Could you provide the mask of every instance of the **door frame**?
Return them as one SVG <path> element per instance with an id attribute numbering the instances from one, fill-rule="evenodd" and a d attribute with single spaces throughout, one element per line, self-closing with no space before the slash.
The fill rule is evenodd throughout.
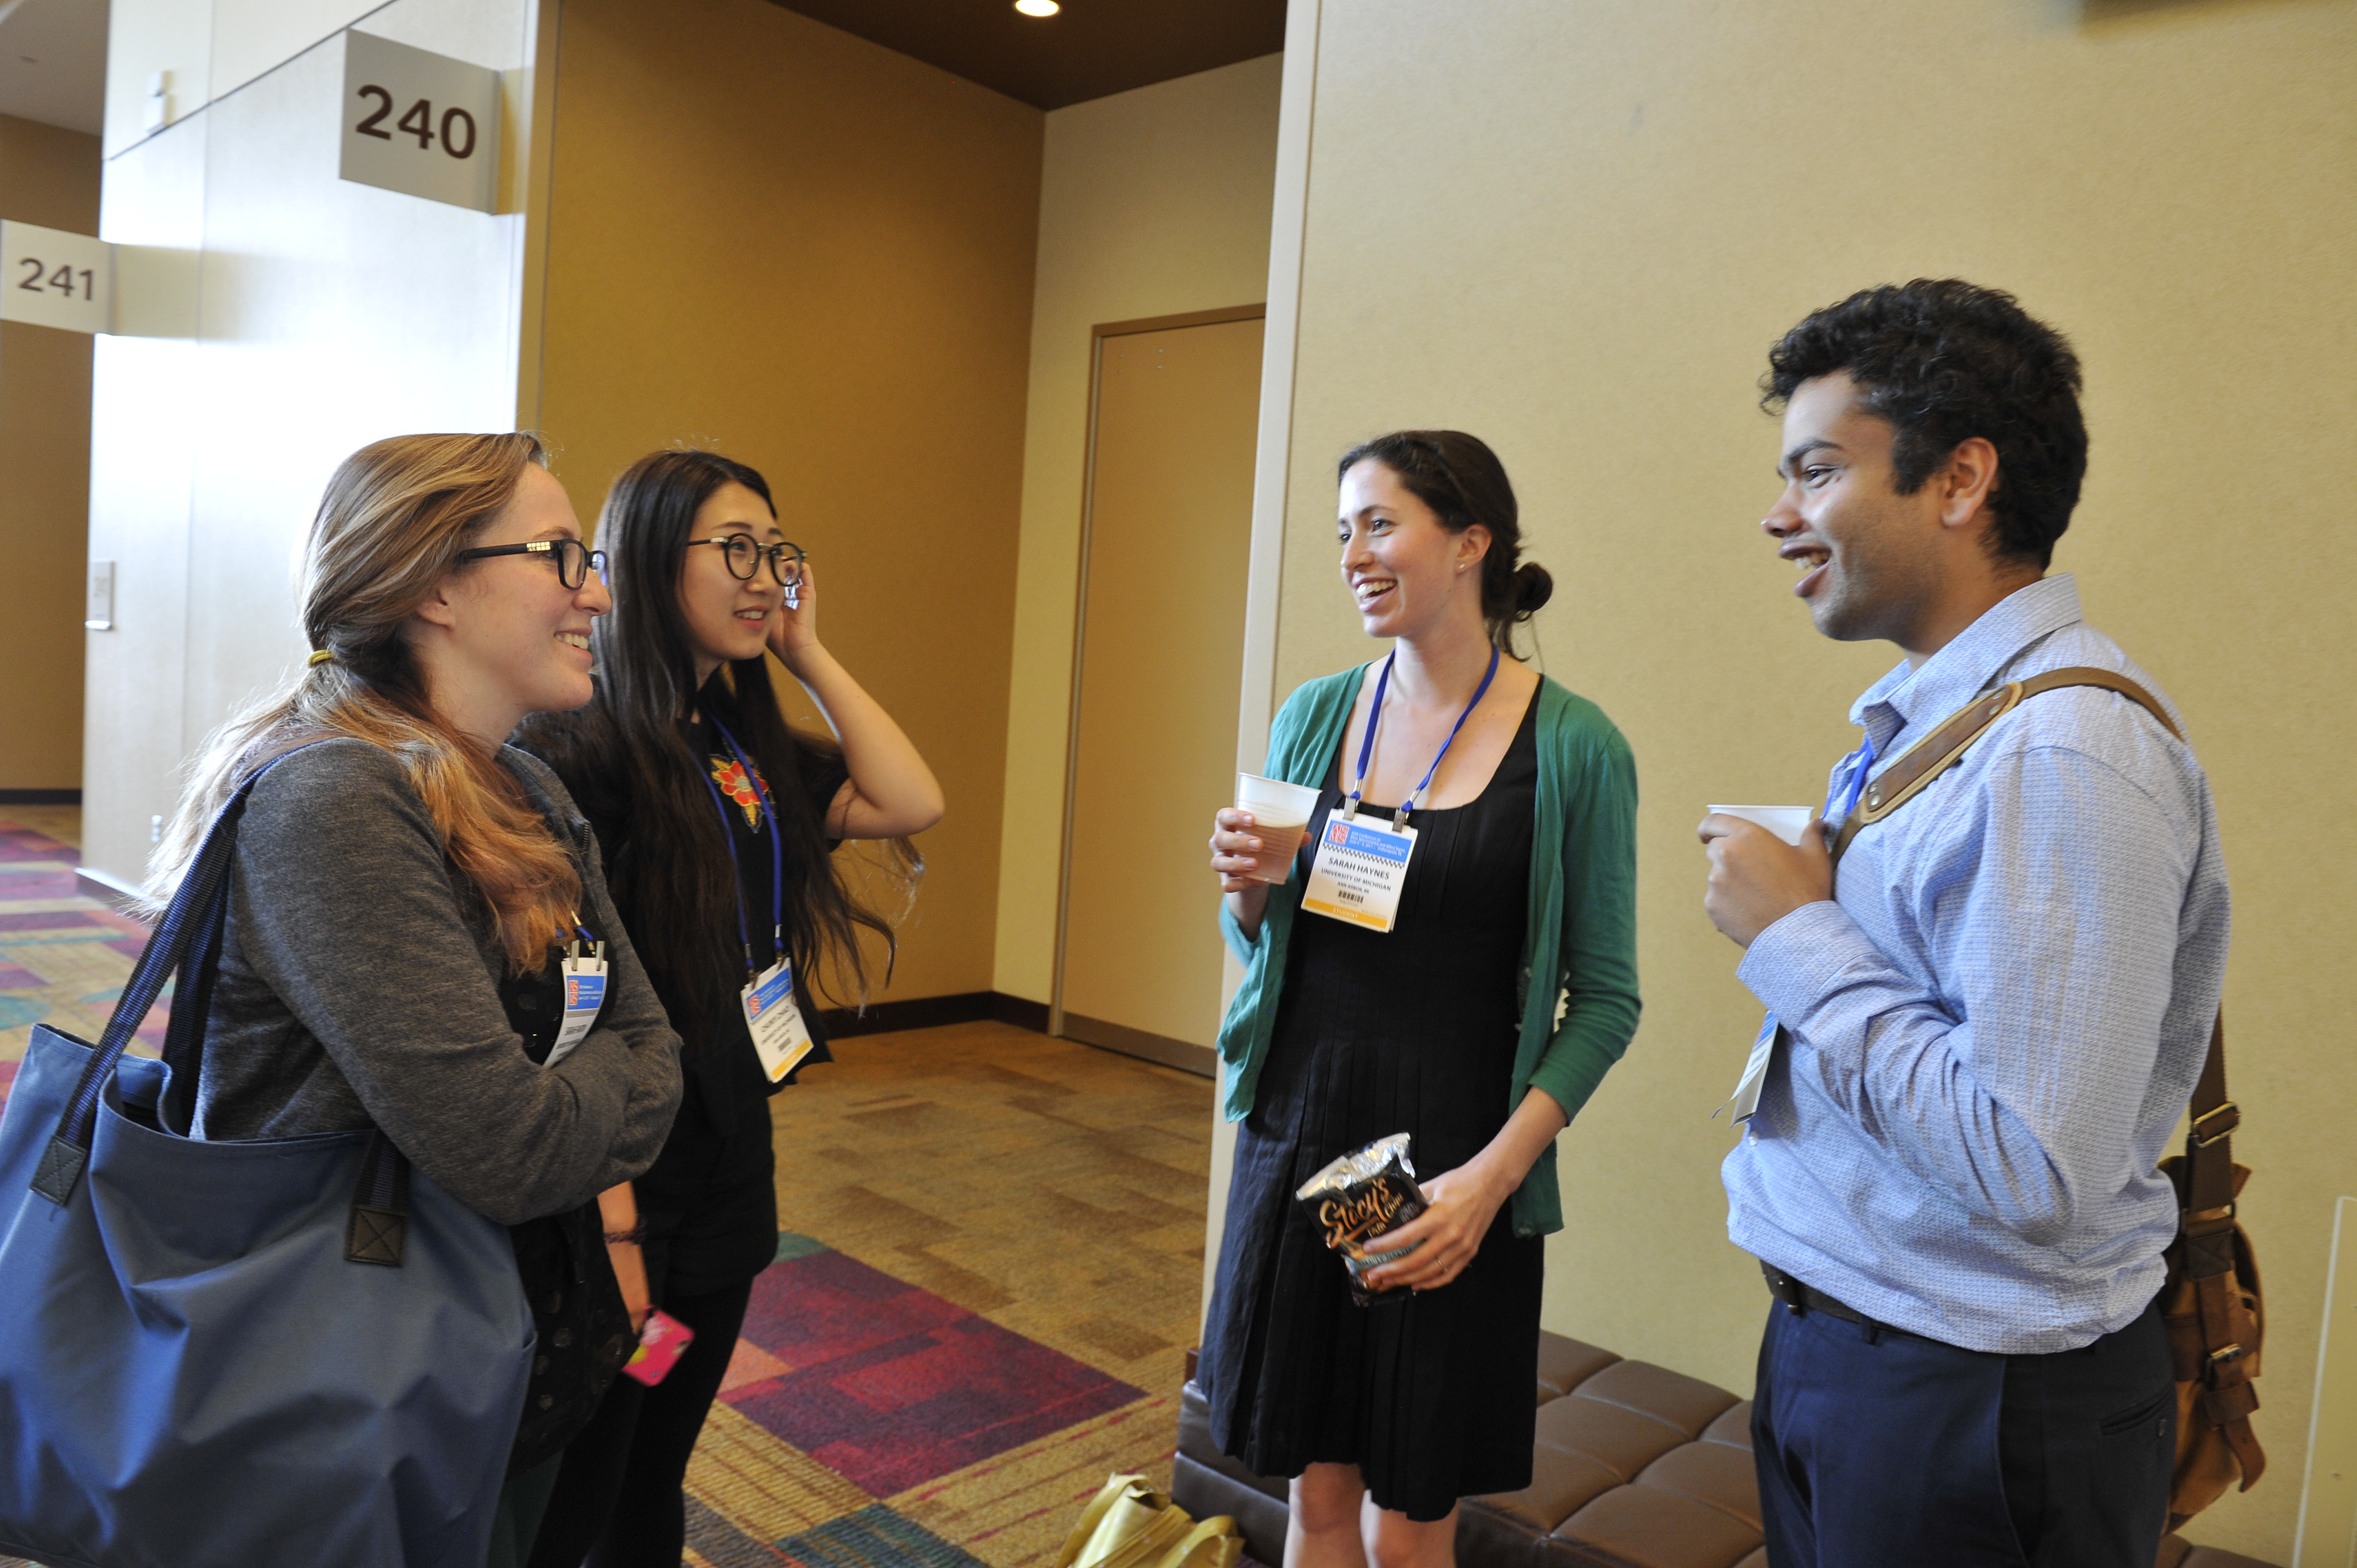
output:
<path id="1" fill-rule="evenodd" d="M 1082 685 L 1087 639 L 1087 610 L 1103 345 L 1109 338 L 1267 317 L 1266 304 L 1262 303 L 1098 324 L 1092 328 L 1081 512 L 1076 564 L 1073 633 L 1059 856 L 1055 938 L 1048 1034 L 1066 1038 L 1064 999 L 1073 825 L 1077 797 Z M 1216 1069 L 1171 1058 L 1162 1046 L 1179 1047 L 1181 1042 L 1162 1042 L 1158 1036 L 1114 1026 L 1110 1040 L 1082 1042 L 1208 1075 Z"/>

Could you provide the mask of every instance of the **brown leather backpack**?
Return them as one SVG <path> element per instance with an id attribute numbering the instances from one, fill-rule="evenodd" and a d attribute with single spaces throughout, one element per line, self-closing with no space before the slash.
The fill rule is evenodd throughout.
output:
<path id="1" fill-rule="evenodd" d="M 2236 1219 L 2236 1203 L 2251 1171 L 2231 1160 L 2231 1133 L 2239 1123 L 2239 1109 L 2226 1097 L 2222 1013 L 2215 1026 L 2201 1079 L 2193 1097 L 2185 1153 L 2160 1162 L 2179 1195 L 2179 1232 L 2165 1254 L 2169 1270 L 2161 1298 L 2178 1381 L 2179 1421 L 2176 1464 L 2169 1503 L 2171 1530 L 2221 1497 L 2231 1484 L 2245 1491 L 2263 1475 L 2266 1460 L 2249 1422 L 2259 1402 L 2254 1382 L 2260 1372 L 2264 1319 L 2262 1285 L 2250 1240 Z"/>
<path id="2" fill-rule="evenodd" d="M 2231 1135 L 2241 1121 L 2238 1108 L 2227 1098 L 2222 1011 L 2192 1101 L 2185 1153 L 2159 1163 L 2178 1194 L 2179 1234 L 2164 1253 L 2168 1273 L 2159 1297 L 2178 1384 L 2177 1452 L 2169 1503 L 2172 1530 L 2237 1483 L 2245 1491 L 2263 1475 L 2266 1459 L 2249 1422 L 2259 1402 L 2254 1382 L 2260 1371 L 2264 1316 L 2261 1283 L 2251 1243 L 2236 1218 L 2236 1202 L 2251 1171 L 2232 1161 Z M 1857 832 L 1897 811 L 1964 755 L 1997 718 L 2029 698 L 2060 688 L 2095 685 L 2138 702 L 2180 740 L 2177 725 L 2152 694 L 2116 672 L 2075 666 L 2014 682 L 1975 699 L 1897 757 L 1867 788 L 1832 845 L 1836 864 Z"/>

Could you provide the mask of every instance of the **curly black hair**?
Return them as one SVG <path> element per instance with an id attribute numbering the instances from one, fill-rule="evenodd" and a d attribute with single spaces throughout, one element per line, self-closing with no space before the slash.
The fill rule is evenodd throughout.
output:
<path id="1" fill-rule="evenodd" d="M 2079 403 L 2082 382 L 2079 360 L 2062 334 L 2029 315 L 2010 295 L 1953 278 L 1867 288 L 1803 318 L 1770 350 L 1761 406 L 1779 413 L 1803 381 L 1846 371 L 1862 392 L 1862 406 L 1895 427 L 1893 463 L 1899 493 L 1911 494 L 1943 466 L 1960 443 L 1976 435 L 1991 441 L 2000 460 L 1988 543 L 1996 555 L 2046 567 L 2079 499 L 2089 443 Z"/>

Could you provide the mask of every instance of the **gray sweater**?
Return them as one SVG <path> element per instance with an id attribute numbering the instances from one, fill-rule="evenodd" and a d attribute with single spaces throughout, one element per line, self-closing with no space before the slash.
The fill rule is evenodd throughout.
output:
<path id="1" fill-rule="evenodd" d="M 569 843 L 584 883 L 582 918 L 608 943 L 608 993 L 597 1026 L 552 1070 L 533 1064 L 510 1025 L 497 989 L 506 965 L 486 905 L 446 861 L 440 833 L 395 757 L 365 741 L 335 739 L 286 756 L 256 784 L 239 832 L 228 920 L 199 1090 L 196 1134 L 218 1140 L 274 1139 L 379 1126 L 421 1174 L 488 1219 L 508 1225 L 573 1208 L 652 1165 L 680 1101 L 679 1044 L 609 902 L 595 841 L 564 787 L 542 762 L 510 746 L 501 755 Z"/>

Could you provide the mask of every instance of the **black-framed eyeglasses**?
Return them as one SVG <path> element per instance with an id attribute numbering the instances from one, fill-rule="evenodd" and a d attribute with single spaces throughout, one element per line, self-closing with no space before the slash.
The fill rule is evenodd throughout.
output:
<path id="1" fill-rule="evenodd" d="M 761 546 L 748 534 L 736 533 L 686 542 L 686 546 L 711 545 L 720 547 L 727 571 L 737 580 L 749 581 L 754 577 L 760 560 L 766 556 L 773 580 L 790 589 L 801 586 L 807 553 L 798 545 L 788 542 Z"/>
<path id="2" fill-rule="evenodd" d="M 585 585 L 588 570 L 595 569 L 604 581 L 608 569 L 607 552 L 589 549 L 576 539 L 560 539 L 466 550 L 454 558 L 461 563 L 482 558 L 525 554 L 542 555 L 554 560 L 562 586 L 575 591 Z"/>

